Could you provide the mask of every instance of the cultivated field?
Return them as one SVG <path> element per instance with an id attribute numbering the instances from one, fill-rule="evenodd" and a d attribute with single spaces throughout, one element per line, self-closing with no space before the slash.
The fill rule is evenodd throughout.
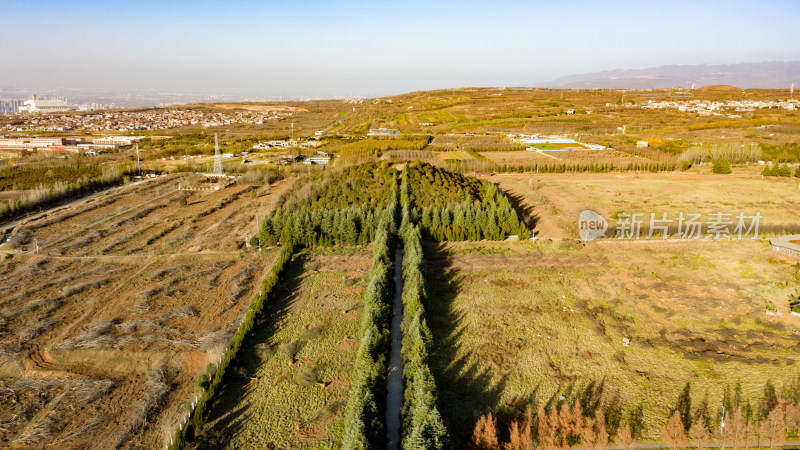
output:
<path id="1" fill-rule="evenodd" d="M 517 165 L 546 164 L 560 163 L 577 164 L 613 164 L 618 167 L 623 167 L 629 164 L 652 162 L 652 160 L 616 150 L 557 151 L 548 151 L 538 152 L 529 151 L 497 152 L 481 152 L 480 154 L 489 160 L 497 164 Z"/>
<path id="2" fill-rule="evenodd" d="M 220 399 L 211 414 L 207 431 L 200 439 L 200 446 L 239 448 L 328 448 L 341 441 L 343 416 L 350 386 L 349 381 L 357 348 L 363 292 L 372 257 L 368 247 L 337 248 L 302 252 L 289 265 L 263 322 L 244 348 L 242 357 L 220 393 Z"/>
<path id="3" fill-rule="evenodd" d="M 430 359 L 439 390 L 440 408 L 458 446 L 466 442 L 477 419 L 490 410 L 506 424 L 523 416 L 527 406 L 570 404 L 579 398 L 599 403 L 604 410 L 612 437 L 616 426 L 639 420 L 643 425 L 638 441 L 657 441 L 686 381 L 691 381 L 694 405 L 701 405 L 705 397 L 712 417 L 718 417 L 724 389 L 741 382 L 743 397 L 757 409 L 765 382 L 771 379 L 779 389 L 800 374 L 796 352 L 800 337 L 800 318 L 788 315 L 788 297 L 796 291 L 796 264 L 771 251 L 764 241 L 704 243 L 591 244 L 584 248 L 561 244 L 497 243 L 453 243 L 427 248 L 428 279 L 432 299 L 429 318 L 435 348 Z M 782 315 L 767 315 L 764 304 L 773 301 Z"/>
<path id="4" fill-rule="evenodd" d="M 136 186 L 123 188 L 33 220 L 15 229 L 3 249 L 14 253 L 0 264 L 0 302 L 2 396 L 0 400 L 0 444 L 35 448 L 56 443 L 63 447 L 159 447 L 168 442 L 185 411 L 185 403 L 194 397 L 197 377 L 207 370 L 208 363 L 217 363 L 273 260 L 274 250 L 241 252 L 248 230 L 255 230 L 255 214 L 267 214 L 279 192 L 289 184 L 283 181 L 264 193 L 264 186 L 232 186 L 216 191 L 177 191 L 179 177 L 167 176 Z"/>
<path id="5" fill-rule="evenodd" d="M 679 213 L 702 213 L 704 222 L 709 213 L 720 212 L 732 213 L 734 217 L 741 212 L 750 215 L 761 212 L 760 233 L 795 231 L 800 223 L 800 196 L 796 179 L 760 178 L 760 165 L 743 168 L 736 167 L 732 175 L 712 175 L 709 167 L 705 166 L 686 172 L 655 173 L 553 174 L 500 174 L 490 177 L 518 206 L 519 210 L 534 223 L 537 236 L 549 238 L 578 237 L 577 223 L 580 210 L 591 209 L 608 218 L 612 229 L 618 213 L 646 213 L 645 225 L 649 225 L 650 213 L 655 213 L 658 219 L 664 211 L 669 219 L 677 219 Z"/>

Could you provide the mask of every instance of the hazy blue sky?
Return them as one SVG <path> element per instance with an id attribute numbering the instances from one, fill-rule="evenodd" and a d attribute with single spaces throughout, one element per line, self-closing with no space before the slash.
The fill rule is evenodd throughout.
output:
<path id="1" fill-rule="evenodd" d="M 566 75 L 622 68 L 640 68 L 670 64 L 712 64 L 787 60 L 800 60 L 800 1 L 566 1 L 361 1 L 347 2 L 290 0 L 281 2 L 265 1 L 73 1 L 0 0 L 0 85 L 25 88 L 80 87 L 142 88 L 184 92 L 235 93 L 264 96 L 289 95 L 379 95 L 445 87 L 529 85 Z"/>

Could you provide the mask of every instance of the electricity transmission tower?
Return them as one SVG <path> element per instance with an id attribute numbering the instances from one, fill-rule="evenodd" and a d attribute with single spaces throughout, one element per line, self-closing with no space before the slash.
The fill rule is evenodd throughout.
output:
<path id="1" fill-rule="evenodd" d="M 220 175 L 224 174 L 220 150 L 218 142 L 217 134 L 215 132 L 215 146 L 214 167 L 212 173 L 216 175 Z"/>

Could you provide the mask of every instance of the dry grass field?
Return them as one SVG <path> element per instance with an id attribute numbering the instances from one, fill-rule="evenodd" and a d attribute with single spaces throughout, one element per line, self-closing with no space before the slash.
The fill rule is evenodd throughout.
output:
<path id="1" fill-rule="evenodd" d="M 732 175 L 713 175 L 708 165 L 685 172 L 651 173 L 505 174 L 498 174 L 490 177 L 518 206 L 519 210 L 534 223 L 537 236 L 551 238 L 578 237 L 577 223 L 580 210 L 591 209 L 604 215 L 613 227 L 616 215 L 623 212 L 634 213 L 645 213 L 649 225 L 649 213 L 655 213 L 659 218 L 664 211 L 675 220 L 680 212 L 708 214 L 719 211 L 735 214 L 742 212 L 749 215 L 760 211 L 763 217 L 760 224 L 761 233 L 789 231 L 798 232 L 797 227 L 800 223 L 800 192 L 795 178 L 765 178 L 762 182 L 760 174 L 761 166 L 735 167 Z"/>
<path id="2" fill-rule="evenodd" d="M 488 160 L 498 164 L 520 165 L 566 163 L 571 164 L 604 164 L 611 163 L 618 167 L 623 167 L 629 164 L 652 162 L 653 160 L 617 150 L 586 150 L 584 151 L 545 151 L 541 152 L 531 151 L 496 152 L 479 152 Z"/>
<path id="3" fill-rule="evenodd" d="M 726 387 L 741 382 L 744 397 L 757 407 L 765 381 L 772 380 L 779 389 L 800 373 L 796 354 L 800 339 L 800 318 L 788 315 L 788 294 L 796 295 L 796 260 L 787 260 L 758 240 L 740 242 L 609 244 L 590 243 L 587 247 L 540 243 L 454 243 L 428 248 L 427 268 L 432 301 L 429 318 L 435 350 L 430 361 L 439 387 L 440 408 L 458 446 L 466 442 L 477 419 L 491 409 L 504 423 L 522 416 L 526 407 L 572 400 L 593 391 L 609 411 L 615 411 L 624 424 L 641 404 L 644 428 L 638 441 L 660 441 L 660 433 L 685 382 L 691 380 L 694 405 L 700 405 L 705 395 L 715 418 Z M 766 315 L 765 301 L 774 301 L 782 315 Z M 600 395 L 596 386 L 604 384 Z"/>
<path id="4" fill-rule="evenodd" d="M 126 187 L 41 217 L 16 228 L 9 239 L 16 253 L 0 262 L 0 325 L 0 371 L 3 394 L 0 398 L 0 446 L 37 447 L 56 444 L 68 448 L 161 447 L 171 436 L 190 399 L 194 396 L 196 378 L 221 356 L 274 257 L 274 251 L 241 252 L 245 234 L 254 227 L 256 213 L 265 214 L 288 182 L 277 183 L 271 191 L 261 192 L 262 187 L 233 185 L 215 192 L 177 191 L 178 177 L 169 176 L 136 186 Z M 179 206 L 180 197 L 185 197 L 187 206 Z"/>
<path id="5" fill-rule="evenodd" d="M 302 252 L 288 267 L 284 281 L 280 284 L 266 320 L 245 347 L 243 356 L 226 383 L 209 420 L 209 430 L 200 439 L 199 447 L 222 448 L 330 448 L 341 443 L 341 424 L 349 390 L 349 379 L 357 347 L 363 291 L 371 261 L 370 247 L 346 247 Z"/>

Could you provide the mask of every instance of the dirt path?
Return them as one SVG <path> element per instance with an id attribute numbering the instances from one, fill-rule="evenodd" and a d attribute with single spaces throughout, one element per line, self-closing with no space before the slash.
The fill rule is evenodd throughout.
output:
<path id="1" fill-rule="evenodd" d="M 402 308 L 402 291 L 403 287 L 402 272 L 403 251 L 402 246 L 398 245 L 395 258 L 394 271 L 395 294 L 393 304 L 393 315 L 391 327 L 391 350 L 387 380 L 387 399 L 386 422 L 388 443 L 387 450 L 395 450 L 399 449 L 400 433 L 400 417 L 403 404 L 403 369 L 401 353 L 402 345 L 402 335 L 401 326 L 403 313 Z"/>

